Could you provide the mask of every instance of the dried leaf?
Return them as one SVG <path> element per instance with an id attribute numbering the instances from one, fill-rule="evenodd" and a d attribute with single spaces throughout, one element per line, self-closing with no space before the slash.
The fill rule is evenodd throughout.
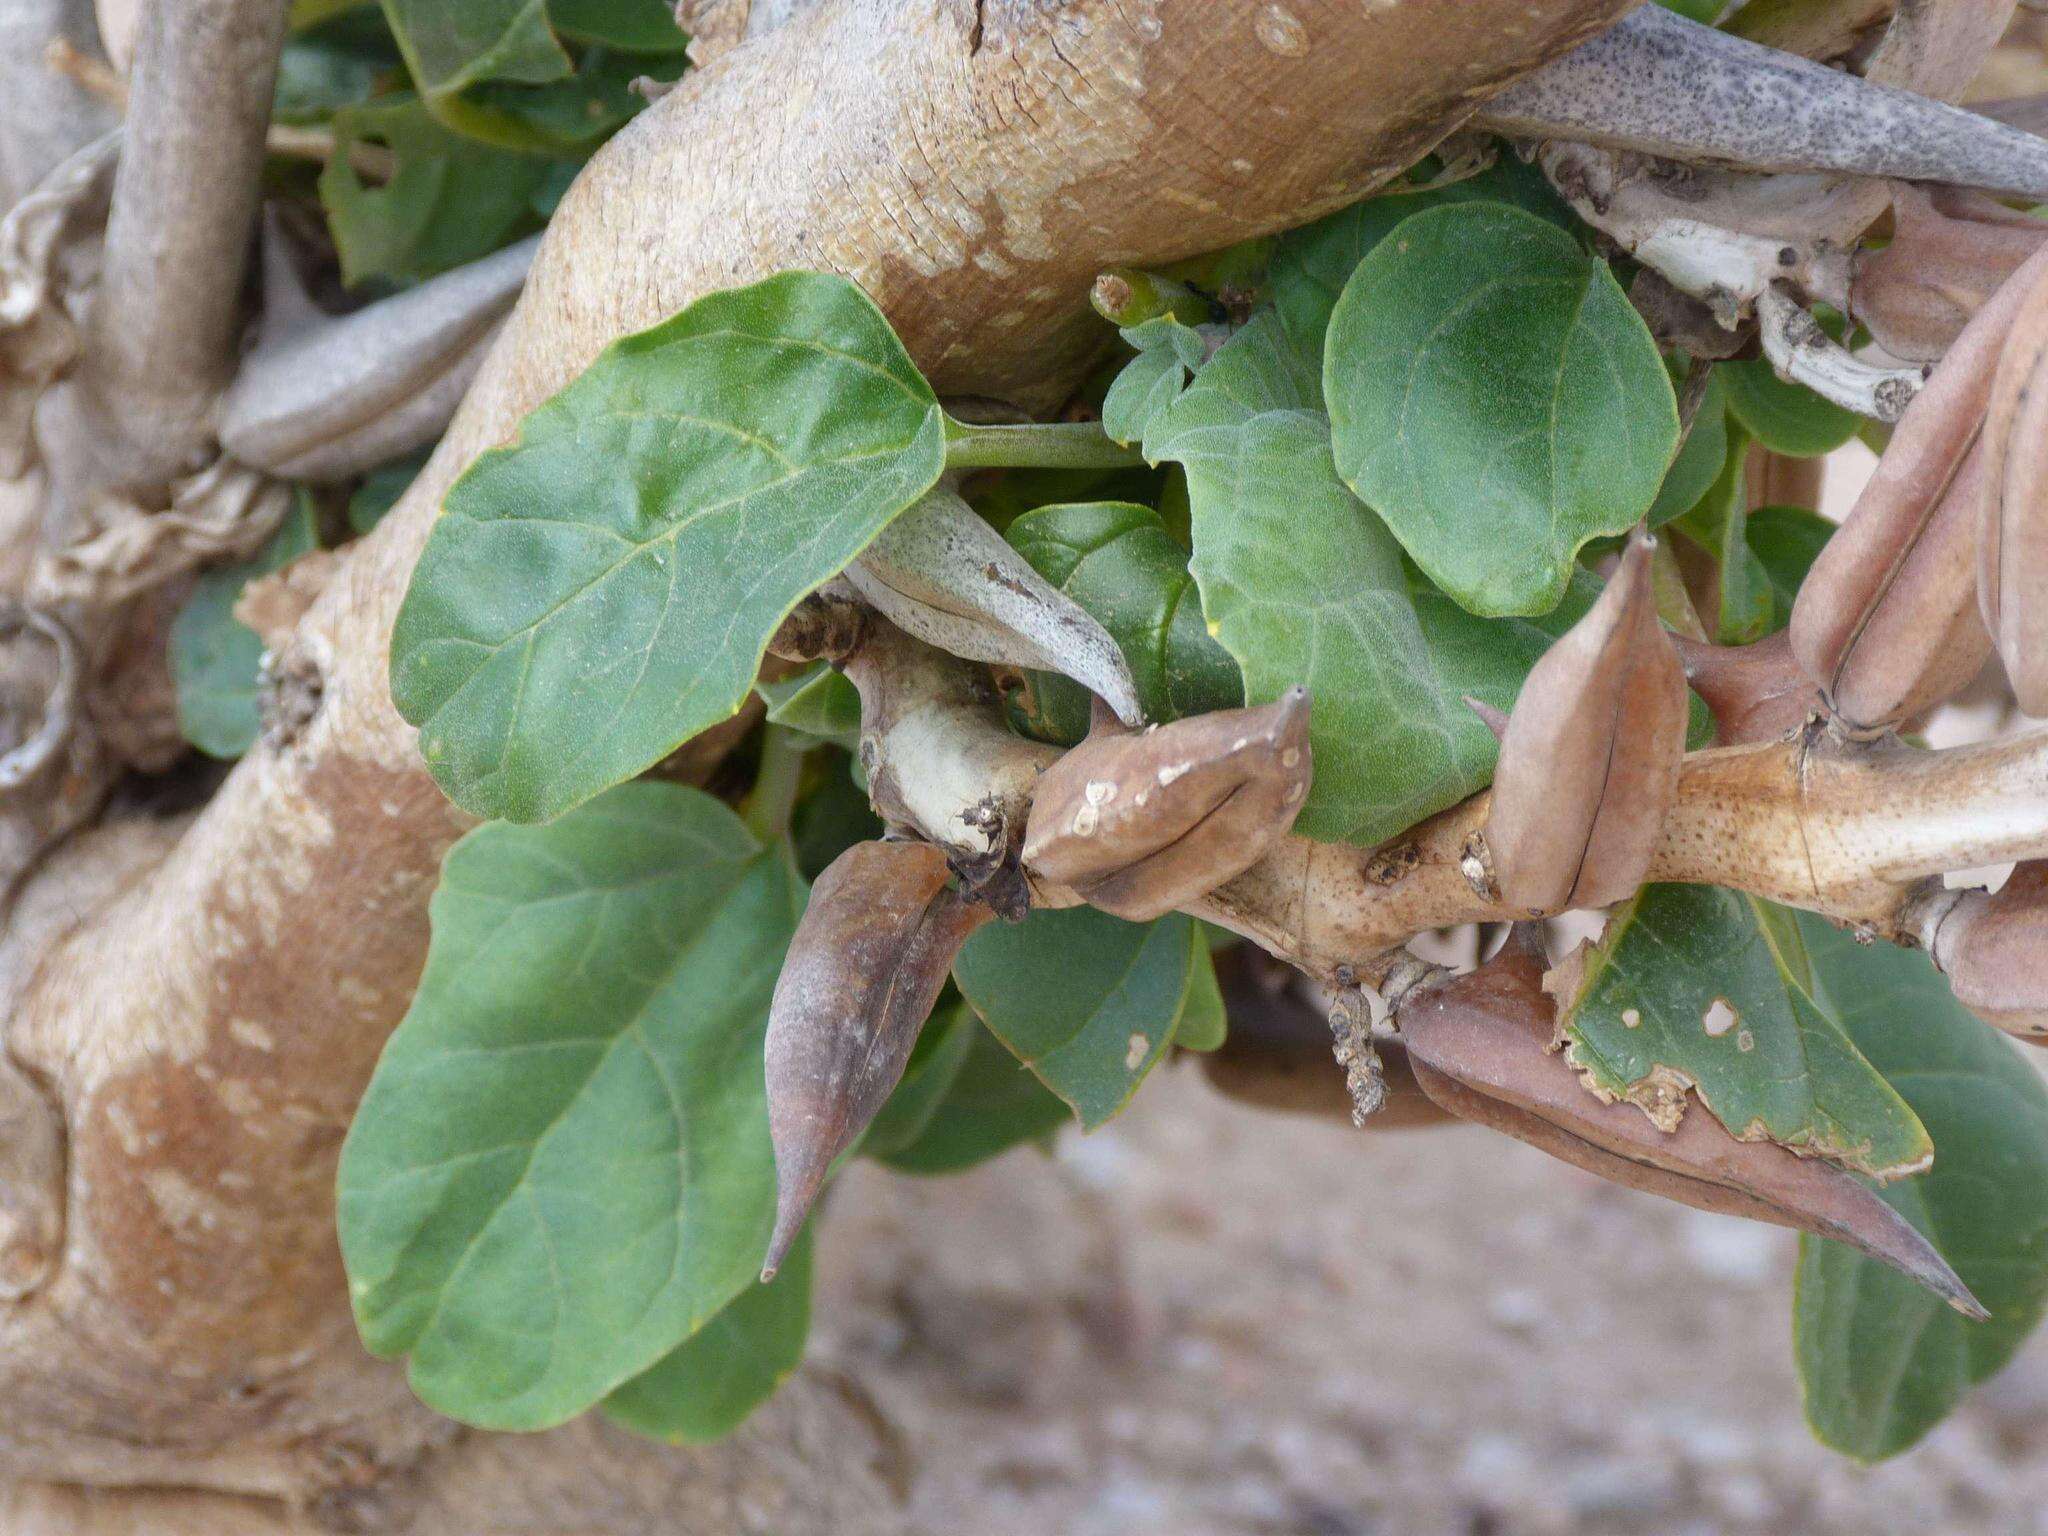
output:
<path id="1" fill-rule="evenodd" d="M 819 876 L 774 990 L 764 1052 L 769 1122 L 777 1169 L 777 1215 L 762 1275 L 771 1276 L 797 1237 L 836 1157 L 865 1129 L 893 1090 L 961 945 L 992 913 L 950 889 L 946 856 L 932 844 L 866 841 L 847 850 Z"/>
<path id="2" fill-rule="evenodd" d="M 2036 1044 L 2048 1044 L 2048 860 L 2019 863 L 2005 885 L 1995 893 L 1978 890 L 1963 893 L 1940 919 L 1927 946 L 1937 966 L 1946 974 L 1956 998 L 1987 1023 Z"/>
<path id="3" fill-rule="evenodd" d="M 1855 261 L 1850 294 L 1853 315 L 1888 353 L 1901 359 L 1929 362 L 1942 358 L 1970 320 L 2012 274 L 2048 242 L 2048 222 L 2009 208 L 1987 196 L 1950 187 L 1921 187 L 1905 182 L 1892 183 L 1893 238 L 1886 247 L 1860 252 Z"/>
<path id="4" fill-rule="evenodd" d="M 1085 610 L 1042 577 L 953 491 L 942 487 L 926 495 L 889 524 L 845 575 L 862 596 L 905 631 L 956 655 L 976 660 L 1056 671 L 1073 678 L 1106 700 L 1126 725 L 1142 723 L 1135 683 L 1113 637 Z"/>
<path id="5" fill-rule="evenodd" d="M 1627 1103 L 1600 1103 L 1584 1091 L 1571 1067 L 1550 1049 L 1554 1034 L 1553 1004 L 1542 988 L 1543 960 L 1527 949 L 1512 947 L 1480 970 L 1419 995 L 1400 1010 L 1399 1023 L 1418 1082 L 1448 1111 L 1513 1136 L 1595 1175 L 1705 1210 L 1770 1222 L 1842 1241 L 1910 1276 L 1971 1317 L 1985 1315 L 1960 1279 L 1926 1240 L 1856 1177 L 1816 1159 L 1802 1158 L 1771 1142 L 1739 1142 L 1708 1115 L 1686 1115 L 1672 1132 L 1660 1131 Z"/>
<path id="6" fill-rule="evenodd" d="M 1030 874 L 1078 892 L 1099 908 L 1134 921 L 1149 920 L 1200 897 L 1249 868 L 1289 831 L 1305 797 L 1311 774 L 1308 691 L 1297 687 L 1272 704 L 1195 716 L 1138 733 L 1120 732 L 1107 720 L 1043 774 L 1035 791 L 1021 857 Z"/>
<path id="7" fill-rule="evenodd" d="M 2030 715 L 2048 714 L 2048 267 L 2035 266 L 2005 345 L 1992 386 L 1982 440 L 1989 475 L 1979 546 L 1978 588 L 1982 612 L 2000 653 L 2020 708 Z"/>
<path id="8" fill-rule="evenodd" d="M 1685 741 L 1688 701 L 1683 669 L 1658 620 L 1651 571 L 1654 538 L 1640 532 L 1631 539 L 1619 568 L 1592 609 L 1536 663 L 1520 693 L 1504 734 L 1485 833 L 1494 876 L 1505 902 L 1537 912 L 1603 905 L 1626 897 L 1642 883 L 1675 790 Z"/>

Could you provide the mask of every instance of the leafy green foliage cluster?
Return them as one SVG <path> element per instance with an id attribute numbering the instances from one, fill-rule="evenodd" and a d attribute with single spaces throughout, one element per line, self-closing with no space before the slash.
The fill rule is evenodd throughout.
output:
<path id="1" fill-rule="evenodd" d="M 1509 709 L 1528 669 L 1598 594 L 1598 558 L 1646 518 L 1713 595 L 1704 630 L 1730 644 L 1778 631 L 1829 526 L 1804 508 L 1745 509 L 1750 452 L 1817 455 L 1846 442 L 1856 422 L 1753 361 L 1716 365 L 1681 421 L 1686 358 L 1662 356 L 1609 263 L 1534 172 L 1506 158 L 1466 180 L 1412 179 L 1317 223 L 1173 273 L 1216 302 L 1208 319 L 1168 312 L 1124 328 L 1122 364 L 1096 382 L 1102 438 L 1077 455 L 1072 430 L 973 432 L 948 416 L 875 306 L 843 279 L 796 272 L 716 295 L 613 347 L 454 487 L 393 633 L 393 692 L 442 788 L 485 823 L 447 858 L 426 974 L 362 1105 L 341 1165 L 340 1228 L 360 1329 L 373 1350 L 405 1358 L 425 1401 L 476 1425 L 538 1429 L 595 1407 L 640 1432 L 684 1441 L 717 1437 L 761 1403 L 801 1357 L 811 1301 L 808 1239 L 767 1287 L 754 1284 L 775 1207 L 760 1057 L 771 989 L 813 877 L 847 845 L 879 834 L 858 763 L 859 700 L 829 666 L 758 681 L 767 641 L 798 600 L 843 569 L 951 467 L 980 515 L 1117 641 L 1149 719 L 1167 720 L 1311 689 L 1316 772 L 1298 832 L 1370 847 L 1486 786 L 1496 744 L 1463 700 Z M 1891 1177 L 1885 1197 L 1938 1244 L 1995 1317 L 1977 1326 L 1850 1249 L 1806 1239 L 1795 1306 L 1796 1347 L 1816 1432 L 1850 1454 L 1877 1458 L 1910 1444 L 2011 1353 L 2048 1300 L 2048 1098 L 2004 1041 L 1957 1006 L 1925 961 L 1726 891 L 1652 886 L 1616 912 L 1564 1031 L 1590 1087 L 1637 1100 L 1674 1075 L 1726 1126 Z M 330 127 L 340 148 L 314 186 L 349 284 L 389 289 L 484 254 L 542 221 L 577 163 L 638 104 L 625 82 L 680 71 L 682 41 L 660 0 L 385 0 L 383 8 L 302 2 L 278 97 L 281 120 Z M 891 1100 L 849 1155 L 935 1175 L 1116 1115 L 1170 1048 L 1213 1049 L 1227 1028 L 1204 927 L 1181 914 L 1137 925 L 1083 907 L 985 927 L 968 944 Z M 229 616 L 241 584 L 314 546 L 320 521 L 308 502 L 253 563 L 210 576 L 179 625 L 178 674 L 188 734 L 228 757 L 253 742 L 259 642 Z M 761 784 L 746 803 L 638 776 L 759 697 Z M 1067 744 L 1087 728 L 1088 695 L 1064 676 L 1029 671 L 1008 698 L 1019 732 Z M 366 532 L 411 476 L 413 463 L 371 476 L 325 526 Z M 368 182 L 345 150 L 367 141 L 393 154 L 389 180 Z M 799 761 L 793 805 L 767 764 Z"/>

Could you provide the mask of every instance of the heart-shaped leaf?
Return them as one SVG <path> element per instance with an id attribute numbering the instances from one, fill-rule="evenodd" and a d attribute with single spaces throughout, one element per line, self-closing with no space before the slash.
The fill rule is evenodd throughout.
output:
<path id="1" fill-rule="evenodd" d="M 680 786 L 648 782 L 625 786 L 546 829 L 487 824 L 455 845 L 431 908 L 433 940 L 416 1000 L 387 1046 L 345 1145 L 339 1176 L 339 1230 L 358 1324 L 373 1353 L 409 1356 L 412 1387 L 430 1406 L 469 1423 L 526 1430 L 563 1422 L 664 1357 L 755 1279 L 770 1231 L 775 1190 L 760 1062 L 772 986 L 804 899 L 794 872 L 717 800 Z"/>
<path id="2" fill-rule="evenodd" d="M 1671 385 L 1652 338 L 1608 268 L 1556 225 L 1514 208 L 1488 202 L 1427 210 L 1406 221 L 1359 263 L 1331 317 L 1323 368 L 1337 470 L 1435 582 L 1469 610 L 1484 615 L 1546 614 L 1565 596 L 1578 549 L 1593 537 L 1622 533 L 1652 507 L 1677 446 L 1678 419 Z"/>
<path id="3" fill-rule="evenodd" d="M 932 393 L 871 301 L 844 278 L 788 272 L 749 287 L 709 295 L 657 327 L 612 345 L 583 376 L 530 416 L 516 446 L 484 454 L 456 485 L 419 561 L 393 634 L 392 694 L 444 791 L 475 815 L 542 821 L 649 767 L 701 730 L 729 717 L 747 697 L 769 638 L 796 602 L 855 558 L 887 523 L 933 485 L 944 461 L 942 416 Z"/>

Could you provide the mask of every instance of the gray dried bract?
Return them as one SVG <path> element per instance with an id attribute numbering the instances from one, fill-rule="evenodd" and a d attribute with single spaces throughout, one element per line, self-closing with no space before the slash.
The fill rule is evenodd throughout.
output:
<path id="1" fill-rule="evenodd" d="M 844 575 L 861 596 L 906 632 L 954 655 L 974 660 L 1055 671 L 1077 680 L 1107 702 L 1124 724 L 1138 725 L 1142 718 L 1134 681 L 1116 642 L 1092 616 L 1046 580 L 956 494 L 941 486 L 898 516 Z"/>
<path id="2" fill-rule="evenodd" d="M 1892 184 L 1893 238 L 1887 246 L 1857 256 L 1850 293 L 1853 315 L 1888 353 L 1905 360 L 1929 362 L 1942 358 L 1970 320 L 2012 274 L 2048 242 L 2048 223 L 2008 208 L 1989 197 L 1955 188 L 1918 186 L 1901 182 Z"/>
<path id="3" fill-rule="evenodd" d="M 1288 833 L 1305 799 L 1312 769 L 1308 730 L 1311 699 L 1299 686 L 1273 703 L 1193 717 L 1132 734 L 1101 720 L 1088 738 L 1049 767 L 1036 786 L 1021 857 L 1031 876 L 1074 890 L 1099 908 L 1132 920 L 1152 919 L 1201 897 L 1249 868 Z"/>
<path id="4" fill-rule="evenodd" d="M 2048 860 L 2018 864 L 2005 885 L 1994 894 L 1979 889 L 1963 893 L 1939 921 L 1928 947 L 1937 965 L 1946 973 L 1956 998 L 1988 1024 L 2036 1044 L 2048 1044 Z"/>
<path id="5" fill-rule="evenodd" d="M 764 1053 L 769 1123 L 777 1170 L 777 1217 L 762 1273 L 772 1275 L 797 1237 L 835 1159 L 866 1129 L 895 1086 L 961 945 L 992 913 L 950 888 L 946 855 L 930 843 L 868 842 L 849 848 L 819 876 L 791 944 L 773 995 Z"/>
<path id="6" fill-rule="evenodd" d="M 1982 436 L 1987 478 L 1980 528 L 1978 590 L 1981 611 L 1997 647 L 2021 709 L 2032 716 L 2048 715 L 2048 267 L 2035 265 L 2023 294 L 1994 378 Z"/>
<path id="7" fill-rule="evenodd" d="M 1517 945 L 1473 973 L 1416 996 L 1397 1015 L 1417 1082 L 1446 1110 L 1514 1137 L 1602 1178 L 1712 1212 L 1748 1217 L 1842 1241 L 1925 1285 L 1969 1317 L 1987 1314 L 1926 1239 L 1856 1177 L 1817 1159 L 1802 1158 L 1775 1143 L 1739 1141 L 1708 1114 L 1686 1114 L 1672 1132 L 1661 1131 L 1627 1102 L 1601 1103 L 1587 1093 L 1563 1057 L 1553 1052 L 1554 1005 L 1543 989 L 1543 960 Z"/>
<path id="8" fill-rule="evenodd" d="M 1657 617 L 1651 569 L 1655 540 L 1638 532 L 1597 603 L 1530 671 L 1505 729 L 1484 835 L 1495 881 L 1504 902 L 1534 912 L 1610 904 L 1629 895 L 1642 883 L 1673 797 L 1684 747 L 1688 703 L 1683 668 Z"/>

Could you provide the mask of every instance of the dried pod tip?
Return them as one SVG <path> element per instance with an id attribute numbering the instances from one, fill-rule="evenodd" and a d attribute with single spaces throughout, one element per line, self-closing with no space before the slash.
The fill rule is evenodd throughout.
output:
<path id="1" fill-rule="evenodd" d="M 1793 654 L 1789 634 L 1782 630 L 1746 646 L 1723 646 L 1672 635 L 1688 681 L 1714 715 L 1718 744 L 1728 746 L 1779 739 L 1796 730 L 1821 710 L 1821 697 Z"/>
<path id="2" fill-rule="evenodd" d="M 950 887 L 947 859 L 939 848 L 919 842 L 868 842 L 851 847 L 818 877 L 773 994 L 764 1052 L 769 1124 L 777 1171 L 777 1212 L 762 1277 L 771 1277 L 798 1236 L 835 1160 L 867 1127 L 892 1091 L 959 949 L 991 912 Z"/>
<path id="3" fill-rule="evenodd" d="M 1197 899 L 1249 868 L 1286 835 L 1305 799 L 1313 767 L 1308 732 L 1311 705 L 1308 690 L 1297 687 L 1270 704 L 1191 717 L 1139 733 L 1099 727 L 1088 739 L 1058 760 L 1038 781 L 1023 846 L 1023 865 L 1037 878 L 1075 891 L 1102 909 L 1132 920 L 1149 920 Z"/>
<path id="4" fill-rule="evenodd" d="M 2048 861 L 2032 861 L 2018 865 L 2007 882 L 1996 894 L 1978 889 L 1961 893 L 1934 920 L 1926 946 L 1960 1002 L 1989 1024 L 2032 1043 L 2048 1044 Z"/>
<path id="5" fill-rule="evenodd" d="M 1640 530 L 1630 541 L 1617 570 L 1593 608 L 1531 669 L 1504 732 L 1484 835 L 1501 895 L 1511 905 L 1531 912 L 1608 904 L 1640 886 L 1674 795 L 1683 752 L 1688 704 L 1684 676 L 1676 652 L 1658 620 L 1651 566 L 1655 540 Z"/>

